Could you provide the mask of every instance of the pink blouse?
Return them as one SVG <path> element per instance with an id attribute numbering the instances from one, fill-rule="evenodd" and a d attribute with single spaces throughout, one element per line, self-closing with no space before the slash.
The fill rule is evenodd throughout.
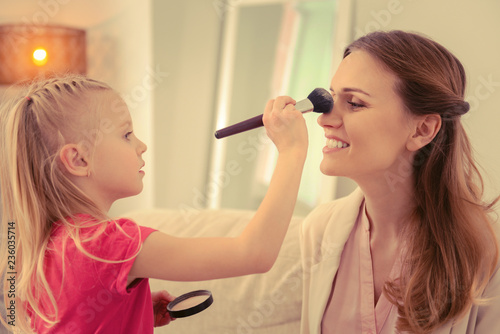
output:
<path id="1" fill-rule="evenodd" d="M 380 295 L 376 305 L 374 305 L 374 288 L 371 253 L 370 248 L 370 226 L 363 202 L 355 225 L 346 243 L 341 256 L 340 265 L 334 279 L 330 296 L 323 318 L 321 326 L 323 334 L 336 333 L 393 334 L 395 323 L 397 319 L 397 308 L 387 300 L 384 294 Z M 394 279 L 399 272 L 401 264 L 398 259 L 390 272 L 389 279 Z"/>

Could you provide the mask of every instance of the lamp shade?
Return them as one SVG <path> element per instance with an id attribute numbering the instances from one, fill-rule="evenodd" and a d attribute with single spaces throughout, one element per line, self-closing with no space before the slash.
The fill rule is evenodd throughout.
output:
<path id="1" fill-rule="evenodd" d="M 64 73 L 86 74 L 86 34 L 84 30 L 77 29 L 60 26 L 42 25 L 9 24 L 0 26 L 0 84 L 12 84 L 22 80 L 27 80 L 37 77 L 47 77 Z"/>

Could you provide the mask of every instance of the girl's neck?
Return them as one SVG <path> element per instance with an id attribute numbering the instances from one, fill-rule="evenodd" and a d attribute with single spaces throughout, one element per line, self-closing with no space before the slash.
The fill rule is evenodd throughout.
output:
<path id="1" fill-rule="evenodd" d="M 100 192 L 96 190 L 92 182 L 91 182 L 85 177 L 73 177 L 73 181 L 77 186 L 86 196 L 92 200 L 103 213 L 107 214 L 109 211 L 114 201 L 109 200 L 102 196 Z"/>

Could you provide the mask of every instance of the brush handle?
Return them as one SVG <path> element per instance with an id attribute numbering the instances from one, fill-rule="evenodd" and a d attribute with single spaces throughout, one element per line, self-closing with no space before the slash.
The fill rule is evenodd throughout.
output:
<path id="1" fill-rule="evenodd" d="M 263 126 L 263 122 L 262 120 L 263 114 L 262 114 L 246 120 L 216 131 L 214 135 L 218 139 L 220 139 L 232 135 Z M 313 110 L 314 106 L 309 99 L 304 99 L 296 103 L 295 108 L 303 113 Z"/>
<path id="2" fill-rule="evenodd" d="M 262 114 L 246 120 L 216 131 L 214 136 L 219 139 L 232 135 L 240 133 L 245 131 L 263 126 L 262 117 L 263 119 L 263 114 Z"/>

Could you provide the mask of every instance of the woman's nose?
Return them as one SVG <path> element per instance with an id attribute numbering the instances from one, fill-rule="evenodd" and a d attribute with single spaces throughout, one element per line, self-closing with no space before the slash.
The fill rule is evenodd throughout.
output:
<path id="1" fill-rule="evenodd" d="M 339 128 L 343 125 L 342 116 L 339 111 L 337 105 L 336 107 L 335 103 L 332 109 L 329 113 L 325 113 L 320 115 L 317 120 L 318 124 L 322 127 L 328 127 Z"/>

